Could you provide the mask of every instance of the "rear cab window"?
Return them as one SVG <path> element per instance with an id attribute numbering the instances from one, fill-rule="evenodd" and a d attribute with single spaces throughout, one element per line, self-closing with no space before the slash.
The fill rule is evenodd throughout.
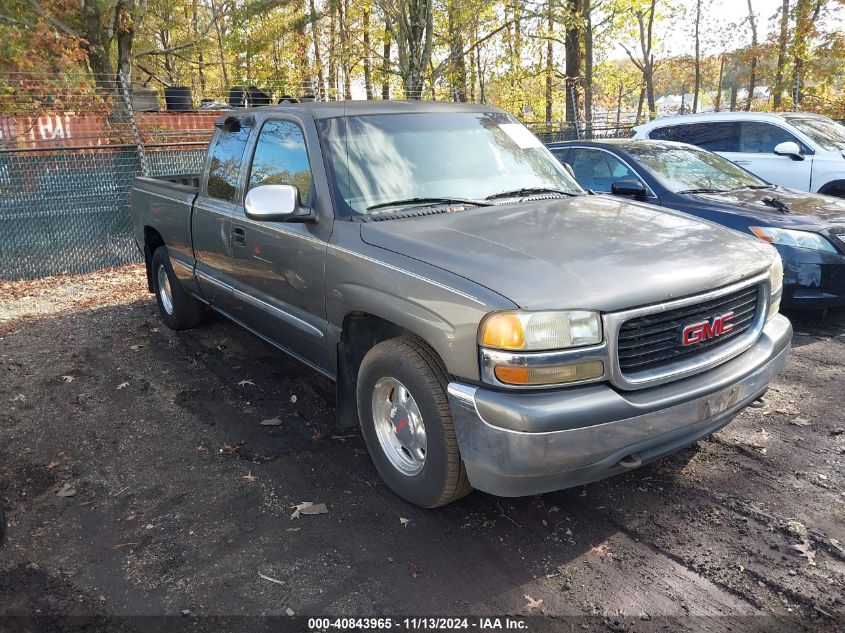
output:
<path id="1" fill-rule="evenodd" d="M 251 132 L 251 124 L 235 120 L 227 120 L 222 127 L 217 129 L 212 144 L 206 189 L 206 195 L 226 202 L 235 202 L 237 195 L 238 184 L 243 165 L 246 146 Z"/>

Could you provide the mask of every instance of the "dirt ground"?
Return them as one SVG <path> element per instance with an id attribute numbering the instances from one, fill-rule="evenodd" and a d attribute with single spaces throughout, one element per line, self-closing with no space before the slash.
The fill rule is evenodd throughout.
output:
<path id="1" fill-rule="evenodd" d="M 186 622 L 213 615 L 546 615 L 530 622 L 558 630 L 829 631 L 845 629 L 845 312 L 825 318 L 791 315 L 796 331 L 792 358 L 759 407 L 748 409 L 717 435 L 686 451 L 623 476 L 570 490 L 523 499 L 499 499 L 479 492 L 441 510 L 423 511 L 396 498 L 379 480 L 358 434 L 335 430 L 332 384 L 219 317 L 192 332 L 174 333 L 161 324 L 138 267 L 88 276 L 0 286 L 0 497 L 8 515 L 8 531 L 0 552 L 0 615 L 78 615 L 83 626 L 106 616 L 171 614 Z M 293 506 L 308 501 L 327 504 L 327 513 L 292 518 Z"/>

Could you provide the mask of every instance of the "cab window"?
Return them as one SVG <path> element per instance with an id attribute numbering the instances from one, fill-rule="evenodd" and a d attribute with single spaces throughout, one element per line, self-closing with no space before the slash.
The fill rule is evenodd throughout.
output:
<path id="1" fill-rule="evenodd" d="M 212 149 L 206 189 L 208 196 L 232 203 L 236 199 L 238 181 L 243 163 L 246 144 L 250 134 L 251 128 L 236 122 L 217 130 Z"/>
<path id="2" fill-rule="evenodd" d="M 574 148 L 570 156 L 570 163 L 579 184 L 584 188 L 599 192 L 611 193 L 611 187 L 614 182 L 625 180 L 635 180 L 640 181 L 639 177 L 620 159 L 605 151 L 594 149 Z"/>
<path id="3" fill-rule="evenodd" d="M 297 187 L 300 205 L 306 206 L 312 182 L 312 175 L 306 149 L 304 135 L 301 128 L 295 123 L 287 121 L 267 121 L 261 130 L 254 154 L 247 191 L 261 185 L 279 184 L 292 185 Z"/>

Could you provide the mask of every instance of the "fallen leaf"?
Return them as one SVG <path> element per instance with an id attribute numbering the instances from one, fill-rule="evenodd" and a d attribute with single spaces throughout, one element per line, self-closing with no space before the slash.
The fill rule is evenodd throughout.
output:
<path id="1" fill-rule="evenodd" d="M 247 379 L 240 381 L 237 386 L 243 387 L 248 385 L 255 386 L 255 383 L 248 379 Z"/>
<path id="2" fill-rule="evenodd" d="M 323 503 L 316 504 L 310 501 L 307 501 L 290 507 L 295 508 L 291 516 L 291 519 L 299 519 L 300 515 L 307 515 L 326 514 L 328 511 L 326 505 Z"/>
<path id="3" fill-rule="evenodd" d="M 253 476 L 251 472 L 252 471 L 248 471 L 248 475 L 242 476 L 242 479 L 252 482 L 257 481 L 257 477 Z"/>
<path id="4" fill-rule="evenodd" d="M 237 449 L 235 446 L 230 445 L 227 443 L 218 451 L 222 454 L 229 455 L 235 453 Z"/>
<path id="5" fill-rule="evenodd" d="M 63 381 L 67 383 L 71 383 L 74 381 L 74 377 L 70 375 L 63 375 L 64 376 L 61 376 L 62 381 Z"/>
<path id="6" fill-rule="evenodd" d="M 132 345 L 131 344 L 130 349 L 134 351 L 139 351 L 143 346 L 143 344 L 138 344 L 134 345 Z"/>
<path id="7" fill-rule="evenodd" d="M 292 528 L 287 528 L 286 532 L 294 533 L 299 531 L 303 528 L 299 527 L 294 527 Z"/>
<path id="8" fill-rule="evenodd" d="M 26 400 L 26 397 L 22 394 L 17 394 L 17 395 L 9 399 L 9 402 L 22 402 Z"/>
<path id="9" fill-rule="evenodd" d="M 542 612 L 543 599 L 536 600 L 531 597 L 527 594 L 525 594 L 524 597 L 527 601 L 523 608 L 525 611 L 532 612 L 538 610 Z"/>
<path id="10" fill-rule="evenodd" d="M 56 495 L 63 498 L 75 496 L 77 492 L 75 488 L 69 483 L 66 483 L 57 491 Z"/>
<path id="11" fill-rule="evenodd" d="M 286 610 L 286 614 L 289 616 L 294 616 L 295 614 L 294 610 L 292 608 L 288 607 Z"/>
<path id="12" fill-rule="evenodd" d="M 278 426 L 282 424 L 282 420 L 278 418 L 270 418 L 272 419 L 267 419 L 263 420 L 260 424 L 263 426 Z"/>
<path id="13" fill-rule="evenodd" d="M 291 404 L 292 403 L 296 403 L 297 401 L 297 397 L 296 395 L 292 395 L 290 399 Z"/>
<path id="14" fill-rule="evenodd" d="M 405 528 L 411 521 L 411 519 L 400 517 L 400 522 Z"/>
<path id="15" fill-rule="evenodd" d="M 117 386 L 117 390 L 120 390 L 126 388 L 129 384 L 128 380 L 127 382 L 122 383 Z"/>
<path id="16" fill-rule="evenodd" d="M 803 427 L 810 426 L 811 422 L 805 418 L 798 417 L 790 420 L 790 424 L 797 425 L 795 426 Z"/>
<path id="17" fill-rule="evenodd" d="M 787 522 L 787 531 L 791 534 L 803 539 L 807 536 L 808 532 L 807 528 L 802 522 L 795 520 L 791 520 Z"/>
<path id="18" fill-rule="evenodd" d="M 815 566 L 816 564 L 815 558 L 816 554 L 811 548 L 807 542 L 803 542 L 799 544 L 794 544 L 790 547 L 798 552 L 807 559 L 809 565 Z"/>

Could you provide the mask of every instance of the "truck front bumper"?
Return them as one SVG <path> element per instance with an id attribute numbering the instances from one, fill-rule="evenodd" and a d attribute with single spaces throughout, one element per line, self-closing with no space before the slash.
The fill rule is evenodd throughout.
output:
<path id="1" fill-rule="evenodd" d="M 448 393 L 458 442 L 472 487 L 499 496 L 525 496 L 576 486 L 623 472 L 681 449 L 727 425 L 741 410 L 764 393 L 772 379 L 784 367 L 790 350 L 792 327 L 786 318 L 778 314 L 765 327 L 759 340 L 747 351 L 716 368 L 682 380 L 643 390 L 620 392 L 605 383 L 546 392 L 516 393 L 490 390 L 455 382 L 449 384 Z"/>

